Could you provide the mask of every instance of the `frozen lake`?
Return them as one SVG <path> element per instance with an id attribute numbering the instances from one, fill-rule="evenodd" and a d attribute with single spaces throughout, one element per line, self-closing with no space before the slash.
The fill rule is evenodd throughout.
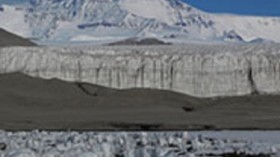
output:
<path id="1" fill-rule="evenodd" d="M 49 132 L 43 131 L 21 132 L 10 132 L 0 131 L 0 153 L 1 157 L 86 157 L 176 157 L 215 156 L 221 156 L 227 154 L 239 153 L 250 154 L 259 157 L 267 157 L 264 155 L 275 157 L 280 155 L 280 131 L 210 131 L 176 132 Z"/>

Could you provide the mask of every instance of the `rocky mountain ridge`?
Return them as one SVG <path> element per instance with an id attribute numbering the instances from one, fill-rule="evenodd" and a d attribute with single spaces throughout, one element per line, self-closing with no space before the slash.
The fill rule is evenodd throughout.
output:
<path id="1" fill-rule="evenodd" d="M 0 47 L 7 46 L 35 46 L 35 44 L 28 40 L 10 33 L 2 29 L 0 29 Z"/>

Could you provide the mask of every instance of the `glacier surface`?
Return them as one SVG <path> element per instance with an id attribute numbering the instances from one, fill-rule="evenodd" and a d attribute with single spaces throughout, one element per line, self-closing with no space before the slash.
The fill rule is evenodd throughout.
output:
<path id="1" fill-rule="evenodd" d="M 49 132 L 43 131 L 21 132 L 10 132 L 0 131 L 0 156 L 11 157 L 58 157 L 56 156 L 65 157 L 183 157 L 208 156 L 221 156 L 221 154 L 234 152 L 245 153 L 253 155 L 261 154 L 267 154 L 273 157 L 279 156 L 280 149 L 279 132 L 275 131 L 276 132 L 271 131 L 267 132 L 263 131 L 250 132 L 242 131 L 204 132 L 109 132 L 105 133 L 99 132 L 85 132 L 81 133 L 77 132 Z"/>
<path id="2" fill-rule="evenodd" d="M 256 94 L 278 94 L 280 91 L 280 45 L 214 45 L 201 45 L 191 44 L 183 46 L 137 46 L 93 47 L 32 47 L 28 48 L 20 47 L 16 47 L 0 48 L 0 73 L 21 72 L 31 76 L 49 79 L 52 78 L 57 78 L 68 81 L 86 82 L 103 86 L 121 89 L 128 88 L 148 88 L 169 90 L 199 97 L 233 96 L 237 95 Z"/>

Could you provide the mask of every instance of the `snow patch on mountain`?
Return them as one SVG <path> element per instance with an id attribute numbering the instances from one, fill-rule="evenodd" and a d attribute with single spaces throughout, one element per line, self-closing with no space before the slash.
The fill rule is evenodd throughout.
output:
<path id="1" fill-rule="evenodd" d="M 2 28 L 10 32 L 12 32 L 15 34 L 20 35 L 18 36 L 29 37 L 30 35 L 30 29 L 28 25 L 25 20 L 25 12 L 19 8 L 7 5 L 0 5 L 0 20 L 1 20 L 0 24 L 0 28 Z"/>
<path id="2" fill-rule="evenodd" d="M 222 33 L 224 32 L 228 32 L 233 31 L 241 37 L 242 37 L 244 41 L 250 41 L 259 38 L 276 41 L 276 42 L 280 42 L 280 32 L 278 28 L 280 28 L 280 18 L 274 17 L 258 17 L 246 16 L 224 15 L 214 15 L 216 16 L 211 16 L 211 17 L 215 23 L 215 29 L 216 29 L 218 33 L 219 31 L 218 36 Z"/>
<path id="3" fill-rule="evenodd" d="M 162 22 L 164 22 L 168 24 L 172 24 L 176 22 L 176 18 L 177 19 L 175 15 L 177 11 L 176 10 L 176 9 L 171 6 L 166 0 L 123 0 L 120 4 L 121 7 L 131 13 L 145 18 L 156 19 Z"/>

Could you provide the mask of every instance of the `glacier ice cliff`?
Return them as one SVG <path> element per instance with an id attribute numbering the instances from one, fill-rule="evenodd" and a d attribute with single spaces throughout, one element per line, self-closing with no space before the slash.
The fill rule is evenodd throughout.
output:
<path id="1" fill-rule="evenodd" d="M 85 82 L 121 89 L 128 88 L 150 88 L 168 90 L 183 93 L 194 96 L 203 97 L 230 96 L 252 94 L 275 94 L 280 92 L 280 45 L 202 45 L 191 44 L 183 46 L 137 46 L 93 47 L 32 47 L 28 48 L 16 47 L 0 48 L 0 73 L 21 72 L 31 76 L 50 79 L 51 78 L 58 78 L 63 80 Z"/>

